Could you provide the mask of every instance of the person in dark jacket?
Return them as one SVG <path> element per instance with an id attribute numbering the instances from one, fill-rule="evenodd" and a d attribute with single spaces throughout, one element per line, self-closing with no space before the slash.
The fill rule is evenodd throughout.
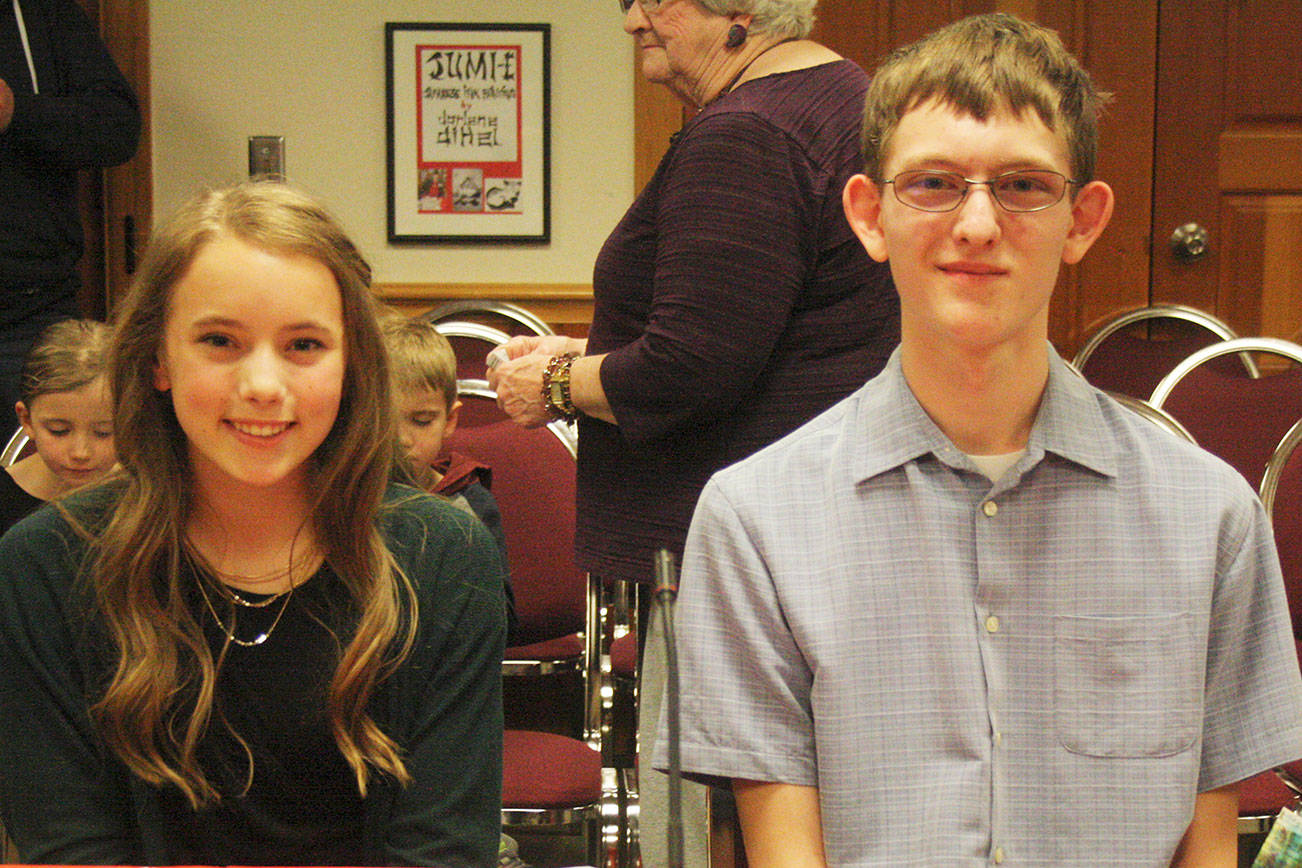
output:
<path id="1" fill-rule="evenodd" d="M 0 406 L 12 408 L 17 400 L 21 364 L 37 335 L 53 321 L 79 316 L 77 264 L 83 252 L 83 235 L 77 198 L 78 170 L 115 166 L 129 160 L 136 151 L 142 124 L 136 98 L 96 31 L 75 0 L 0 0 Z"/>

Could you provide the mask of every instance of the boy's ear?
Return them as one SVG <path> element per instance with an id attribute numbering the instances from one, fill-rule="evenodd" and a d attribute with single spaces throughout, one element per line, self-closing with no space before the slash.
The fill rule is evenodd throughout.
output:
<path id="1" fill-rule="evenodd" d="M 1072 223 L 1063 248 L 1062 259 L 1067 265 L 1079 262 L 1107 225 L 1113 212 L 1115 198 L 1111 187 L 1102 181 L 1092 181 L 1081 188 L 1072 202 Z"/>
<path id="2" fill-rule="evenodd" d="M 453 434 L 457 427 L 459 415 L 459 411 L 463 403 L 459 400 L 454 400 L 446 414 L 446 423 L 444 429 L 444 437 L 445 439 Z"/>
<path id="3" fill-rule="evenodd" d="M 21 400 L 15 403 L 15 412 L 21 426 L 30 438 L 34 432 L 32 428 L 29 410 L 25 403 Z"/>
<path id="4" fill-rule="evenodd" d="M 887 262 L 887 250 L 883 232 L 880 225 L 881 207 L 881 193 L 879 187 L 863 174 L 856 174 L 849 179 L 843 190 L 843 208 L 850 226 L 872 259 L 878 262 Z"/>

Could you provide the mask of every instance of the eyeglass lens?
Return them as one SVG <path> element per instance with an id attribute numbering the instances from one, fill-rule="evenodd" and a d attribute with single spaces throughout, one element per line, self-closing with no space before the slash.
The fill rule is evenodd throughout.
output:
<path id="1" fill-rule="evenodd" d="M 1069 180 L 1059 173 L 1046 170 L 1020 170 L 1003 174 L 987 181 L 972 181 L 955 173 L 932 171 L 903 172 L 891 180 L 897 199 L 904 204 L 920 210 L 938 212 L 954 210 L 965 198 L 970 187 L 975 184 L 986 185 L 997 202 L 1009 212 L 1031 212 L 1045 209 L 1062 200 Z"/>
<path id="2" fill-rule="evenodd" d="M 621 11 L 625 14 L 630 10 L 633 4 L 637 0 L 618 0 Z"/>

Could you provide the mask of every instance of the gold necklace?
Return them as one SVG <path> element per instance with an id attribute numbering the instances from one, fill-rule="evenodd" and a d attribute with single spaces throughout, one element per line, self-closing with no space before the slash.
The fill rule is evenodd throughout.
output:
<path id="1" fill-rule="evenodd" d="M 191 544 L 185 546 L 186 557 L 207 610 L 221 631 L 229 641 L 243 647 L 256 647 L 266 642 L 277 627 L 287 608 L 290 598 L 295 590 L 294 569 L 306 561 L 292 563 L 287 569 L 268 574 L 263 580 L 280 575 L 289 574 L 290 584 L 288 589 L 257 602 L 244 598 L 219 578 L 217 583 L 222 593 L 230 602 L 247 608 L 260 609 L 269 606 L 279 599 L 282 603 L 270 626 L 251 640 L 240 639 L 236 634 L 237 620 L 235 609 L 231 613 L 231 623 L 229 628 L 216 611 L 206 588 L 205 576 L 211 573 L 217 577 L 229 576 L 211 566 Z M 251 577 L 230 576 L 228 577 L 255 580 Z"/>

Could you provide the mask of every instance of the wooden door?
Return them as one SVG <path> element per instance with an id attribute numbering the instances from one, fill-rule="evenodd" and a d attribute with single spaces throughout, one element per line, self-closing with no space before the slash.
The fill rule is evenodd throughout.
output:
<path id="1" fill-rule="evenodd" d="M 1152 258 L 1152 301 L 1186 302 L 1218 314 L 1240 333 L 1302 340 L 1302 53 L 1302 0 L 1165 0 L 1160 4 Z M 1207 231 L 1206 253 L 1193 258 L 1175 253 L 1170 241 L 1176 228 L 1192 223 Z"/>

